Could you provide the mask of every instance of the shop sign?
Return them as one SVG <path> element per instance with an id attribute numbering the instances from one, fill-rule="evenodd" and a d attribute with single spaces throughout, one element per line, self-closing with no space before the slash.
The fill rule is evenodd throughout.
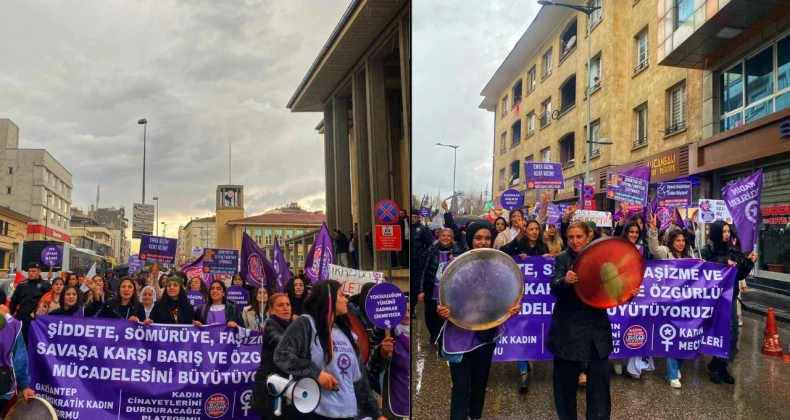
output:
<path id="1" fill-rule="evenodd" d="M 762 217 L 763 215 L 762 223 L 768 225 L 785 225 L 789 223 L 788 218 L 790 211 L 790 205 L 784 205 L 768 206 L 763 206 L 761 209 Z"/>
<path id="2" fill-rule="evenodd" d="M 654 158 L 646 160 L 645 165 L 651 168 L 651 182 L 654 183 L 664 180 L 671 180 L 677 178 L 679 175 L 679 169 L 677 165 L 678 149 L 675 149 L 664 154 Z"/>

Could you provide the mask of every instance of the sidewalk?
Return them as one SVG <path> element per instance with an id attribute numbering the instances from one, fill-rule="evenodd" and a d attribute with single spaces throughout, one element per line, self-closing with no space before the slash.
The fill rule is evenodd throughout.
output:
<path id="1" fill-rule="evenodd" d="M 758 314 L 762 316 L 766 316 L 769 307 L 773 308 L 778 322 L 790 323 L 790 297 L 761 290 L 750 287 L 747 292 L 740 294 L 740 298 L 743 304 L 743 310 Z"/>

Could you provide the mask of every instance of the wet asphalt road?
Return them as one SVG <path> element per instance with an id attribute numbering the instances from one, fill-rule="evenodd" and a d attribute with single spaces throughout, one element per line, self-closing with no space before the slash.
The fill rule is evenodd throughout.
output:
<path id="1" fill-rule="evenodd" d="M 612 419 L 650 419 L 727 420 L 731 419 L 790 420 L 790 364 L 780 358 L 764 356 L 761 352 L 765 322 L 764 317 L 744 312 L 744 325 L 741 330 L 738 356 L 729 369 L 736 380 L 736 385 L 714 385 L 708 378 L 707 364 L 710 360 L 710 356 L 701 356 L 693 361 L 686 361 L 682 368 L 682 389 L 672 389 L 665 380 L 666 366 L 663 358 L 655 358 L 656 371 L 644 372 L 640 380 L 612 374 L 611 386 L 612 404 Z M 483 419 L 556 419 L 552 393 L 552 362 L 533 363 L 532 378 L 529 395 L 519 395 L 517 387 L 518 375 L 516 362 L 492 364 Z M 449 367 L 429 343 L 422 312 L 424 305 L 419 305 L 417 318 L 412 321 L 412 419 L 448 419 L 451 390 Z M 790 343 L 790 326 L 779 323 L 780 338 L 785 351 Z M 579 419 L 583 418 L 586 409 L 585 394 L 581 390 L 578 401 Z"/>

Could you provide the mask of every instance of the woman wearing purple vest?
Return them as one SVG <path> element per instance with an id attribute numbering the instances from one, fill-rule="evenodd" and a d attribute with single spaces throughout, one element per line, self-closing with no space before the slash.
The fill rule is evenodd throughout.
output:
<path id="1" fill-rule="evenodd" d="M 441 354 L 449 363 L 453 387 L 451 395 L 451 409 L 450 420 L 480 419 L 482 416 L 488 379 L 493 355 L 497 340 L 504 332 L 503 325 L 484 331 L 472 331 L 463 329 L 450 322 L 445 321 L 440 340 Z M 467 228 L 466 235 L 468 249 L 492 248 L 494 232 L 493 226 L 488 221 L 478 221 Z M 436 311 L 440 317 L 446 319 L 450 314 L 450 308 L 443 306 L 439 306 Z M 510 316 L 518 314 L 521 306 L 517 305 L 510 309 Z"/>
<path id="2" fill-rule="evenodd" d="M 0 305 L 0 316 L 4 317 L 6 321 L 5 327 L 0 330 L 0 372 L 10 369 L 10 383 L 8 389 L 0 389 L 3 394 L 0 397 L 0 413 L 4 410 L 18 388 L 22 389 L 22 396 L 26 401 L 35 397 L 35 392 L 29 388 L 30 378 L 27 353 L 23 337 L 21 333 L 22 326 L 21 322 L 15 319 L 10 315 L 8 307 L 4 305 Z"/>

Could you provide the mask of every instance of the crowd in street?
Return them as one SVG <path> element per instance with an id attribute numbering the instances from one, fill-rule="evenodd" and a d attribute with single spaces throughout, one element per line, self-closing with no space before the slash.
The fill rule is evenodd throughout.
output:
<path id="1" fill-rule="evenodd" d="M 649 211 L 630 212 L 626 205 L 621 206 L 621 217 L 614 226 L 596 226 L 594 222 L 571 221 L 579 206 L 575 203 L 565 211 L 558 226 L 547 222 L 549 195 L 547 191 L 542 198 L 540 214 L 530 215 L 526 207 L 510 210 L 507 218 L 499 217 L 493 223 L 482 219 L 471 220 L 464 226 L 457 225 L 445 201 L 443 222 L 424 223 L 416 209 L 411 212 L 411 294 L 418 297 L 411 310 L 422 301 L 425 305 L 425 324 L 438 357 L 443 357 L 449 366 L 452 382 L 450 420 L 478 419 L 482 417 L 491 362 L 497 341 L 504 331 L 501 325 L 484 331 L 465 330 L 447 321 L 451 309 L 439 305 L 437 291 L 444 267 L 439 260 L 450 260 L 472 249 L 495 248 L 509 255 L 525 258 L 541 256 L 555 258 L 550 290 L 556 299 L 546 345 L 547 350 L 553 354 L 553 387 L 555 408 L 560 419 L 577 419 L 576 395 L 579 388 L 586 388 L 587 418 L 610 419 L 611 408 L 610 385 L 611 371 L 620 376 L 625 373 L 635 380 L 654 369 L 653 357 L 636 357 L 624 360 L 610 359 L 613 349 L 611 324 L 606 310 L 592 307 L 582 301 L 573 290 L 574 286 L 586 274 L 573 272 L 573 267 L 581 251 L 591 243 L 605 236 L 619 236 L 629 241 L 640 250 L 645 261 L 688 258 L 738 267 L 733 296 L 729 359 L 714 357 L 708 365 L 709 379 L 716 384 L 735 384 L 735 379 L 727 368 L 736 356 L 740 318 L 737 296 L 741 289 L 745 290 L 745 279 L 753 269 L 758 256 L 753 252 L 746 255 L 740 252 L 735 226 L 721 221 L 712 222 L 708 241 L 699 249 L 695 248 L 696 237 L 703 234 L 694 220 L 683 222 L 676 219 L 665 229 L 659 229 L 656 216 Z M 671 388 L 681 388 L 681 360 L 666 358 L 667 382 Z M 529 394 L 531 361 L 520 361 L 518 388 L 522 394 Z M 511 315 L 519 314 L 520 305 L 510 310 Z"/>
<path id="2" fill-rule="evenodd" d="M 218 324 L 233 328 L 243 328 L 262 332 L 261 364 L 255 376 L 252 407 L 263 419 L 284 418 L 322 419 L 326 418 L 371 419 L 391 419 L 403 417 L 402 410 L 395 414 L 388 403 L 394 394 L 401 399 L 408 390 L 408 378 L 393 378 L 391 373 L 408 371 L 409 316 L 388 334 L 374 326 L 368 318 L 364 308 L 366 297 L 374 283 L 366 284 L 358 295 L 344 296 L 340 283 L 333 280 L 323 280 L 312 283 L 301 268 L 286 284 L 284 292 L 248 285 L 241 276 L 234 275 L 229 283 L 217 279 L 208 284 L 200 277 L 189 278 L 181 271 L 159 272 L 157 265 L 118 279 L 112 271 L 89 277 L 82 273 L 64 272 L 54 278 L 51 270 L 47 279 L 42 278 L 41 264 L 33 263 L 26 267 L 29 276 L 16 286 L 8 306 L 0 305 L 0 314 L 8 324 L 0 330 L 0 349 L 6 353 L 0 357 L 0 410 L 0 414 L 17 392 L 26 399 L 34 397 L 26 348 L 32 345 L 28 334 L 36 316 L 47 315 L 81 318 L 88 317 L 120 319 L 135 323 L 201 327 Z M 265 384 L 270 373 L 286 378 L 312 378 L 321 386 L 321 399 L 314 413 L 302 414 L 289 405 L 281 418 L 274 415 L 274 397 Z M 341 232 L 336 231 L 336 246 L 343 264 L 351 264 L 356 258 L 347 259 L 346 251 L 354 251 L 356 235 L 349 241 Z M 242 308 L 228 298 L 228 286 L 239 286 L 247 290 L 251 298 L 248 306 Z M 187 296 L 187 291 L 195 291 L 203 295 L 203 302 L 195 307 Z M 338 359 L 350 360 L 354 374 L 344 375 L 349 366 L 338 366 Z M 390 383 L 399 383 L 398 389 L 391 389 Z"/>

